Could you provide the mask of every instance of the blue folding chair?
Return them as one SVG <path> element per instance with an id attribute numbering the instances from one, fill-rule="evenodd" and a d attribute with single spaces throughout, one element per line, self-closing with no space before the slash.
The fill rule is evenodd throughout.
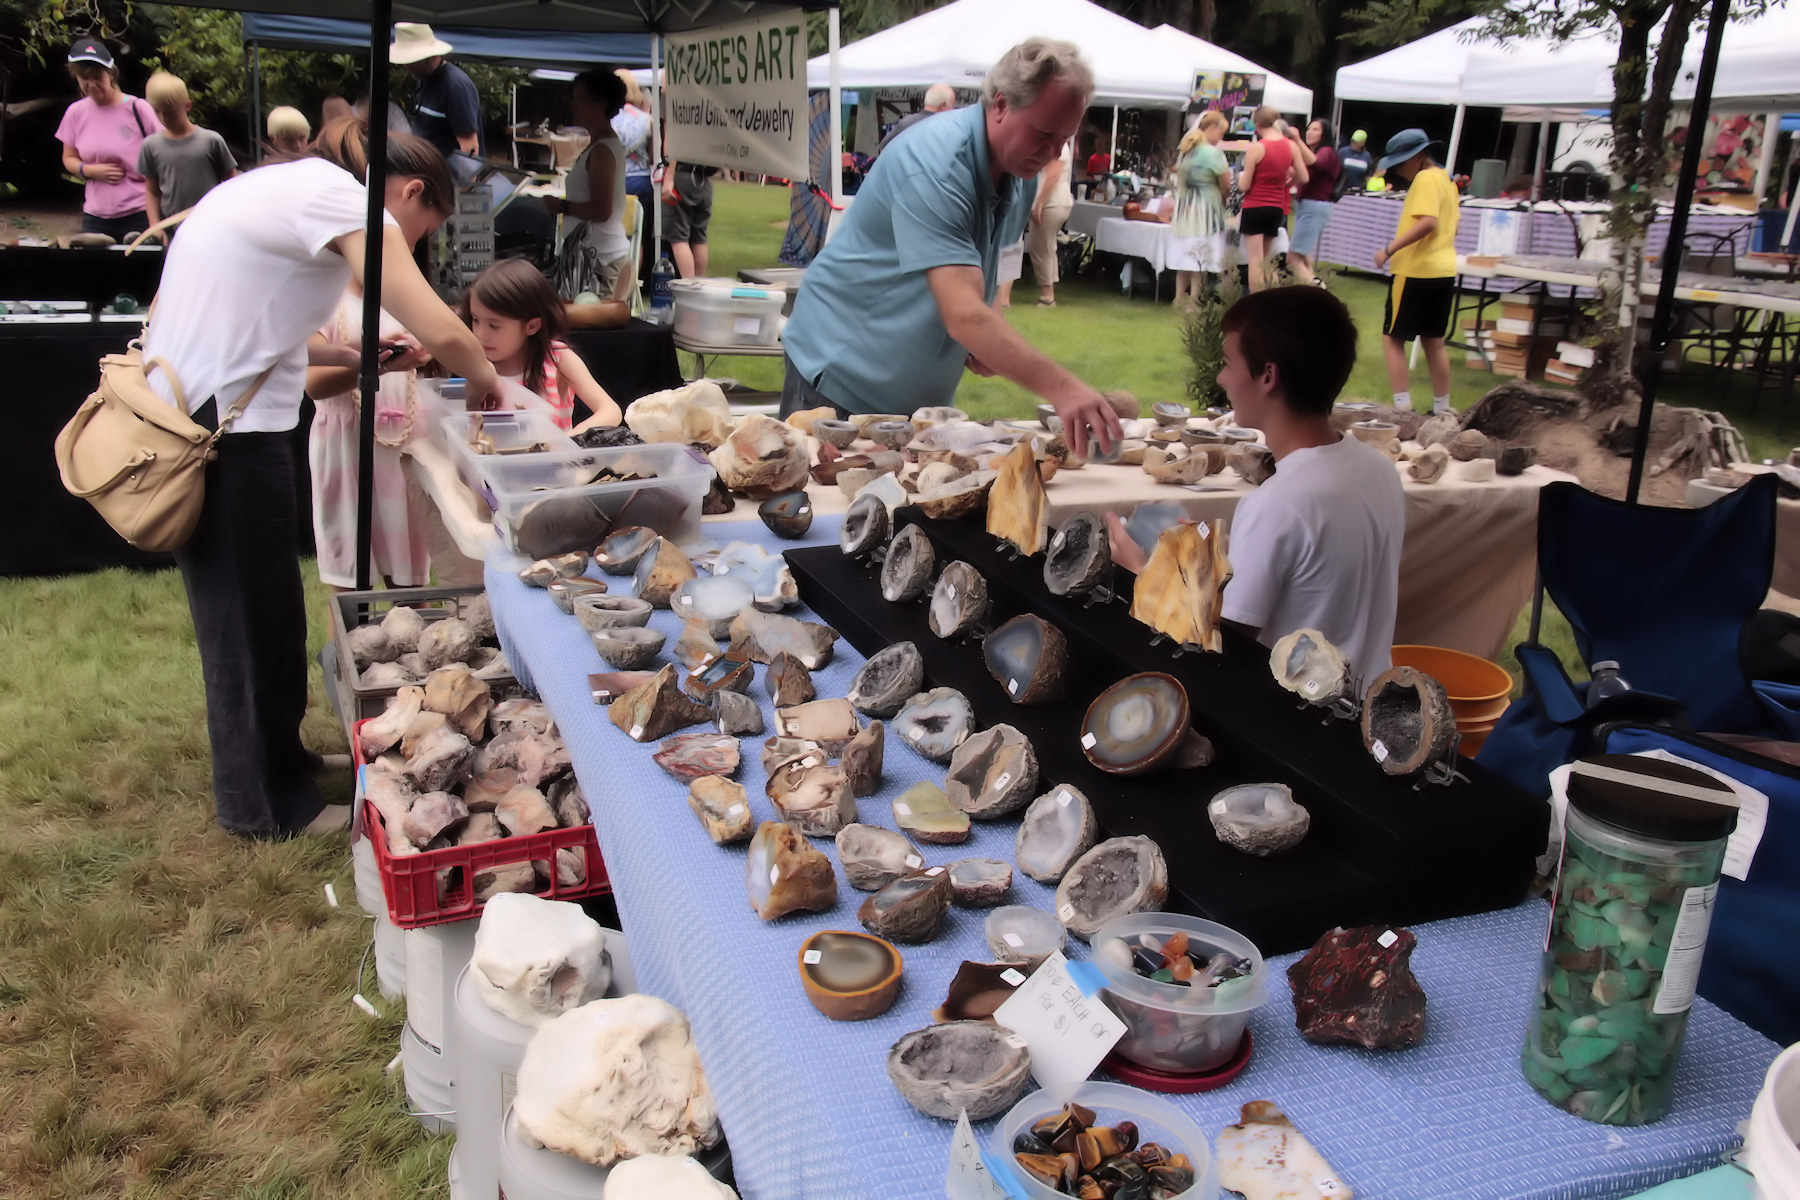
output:
<path id="1" fill-rule="evenodd" d="M 1777 482 L 1773 475 L 1762 475 L 1706 508 L 1694 510 L 1626 505 L 1569 483 L 1550 483 L 1539 494 L 1538 579 L 1529 638 L 1515 652 L 1526 678 L 1522 698 L 1508 708 L 1476 758 L 1534 795 L 1548 796 L 1550 770 L 1593 751 L 1595 729 L 1619 721 L 1678 726 L 1706 731 L 1772 733 L 1771 720 L 1739 661 L 1739 637 L 1768 592 L 1773 566 Z M 1603 701 L 1592 710 L 1553 652 L 1537 642 L 1545 593 L 1569 620 L 1583 663 L 1614 660 L 1634 690 Z"/>

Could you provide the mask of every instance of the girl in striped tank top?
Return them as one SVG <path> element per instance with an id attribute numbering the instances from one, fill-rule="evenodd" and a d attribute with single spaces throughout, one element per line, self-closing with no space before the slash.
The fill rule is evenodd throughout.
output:
<path id="1" fill-rule="evenodd" d="M 578 354 L 559 338 L 566 324 L 562 301 L 544 275 L 525 260 L 509 259 L 496 262 L 483 271 L 465 292 L 461 311 L 500 377 L 516 382 L 548 401 L 557 426 L 577 432 L 590 427 L 618 425 L 622 419 L 621 409 L 596 380 Z M 578 398 L 590 415 L 577 426 L 574 422 L 574 405 Z"/>

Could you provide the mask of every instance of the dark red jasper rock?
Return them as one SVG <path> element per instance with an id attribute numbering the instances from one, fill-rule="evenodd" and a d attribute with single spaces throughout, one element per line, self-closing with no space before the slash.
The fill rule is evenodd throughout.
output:
<path id="1" fill-rule="evenodd" d="M 1307 1040 L 1320 1044 L 1353 1044 L 1368 1048 L 1396 1049 L 1416 1045 L 1424 1035 L 1426 995 L 1408 965 L 1417 937 L 1409 930 L 1377 925 L 1327 931 L 1287 973 L 1293 991 L 1297 1028 Z"/>

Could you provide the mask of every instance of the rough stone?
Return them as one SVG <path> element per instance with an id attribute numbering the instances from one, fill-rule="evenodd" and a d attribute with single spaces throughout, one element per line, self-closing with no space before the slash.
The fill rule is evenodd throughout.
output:
<path id="1" fill-rule="evenodd" d="M 1410 957 L 1417 939 L 1410 930 L 1376 926 L 1333 929 L 1322 936 L 1287 972 L 1294 996 L 1297 1029 L 1307 1040 L 1321 1044 L 1353 1044 L 1369 1049 L 1394 1049 L 1416 1045 L 1424 1035 L 1427 997 L 1410 968 Z"/>

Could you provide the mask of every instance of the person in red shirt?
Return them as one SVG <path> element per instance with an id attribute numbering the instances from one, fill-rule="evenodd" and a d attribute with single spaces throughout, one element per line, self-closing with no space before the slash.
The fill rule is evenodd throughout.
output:
<path id="1" fill-rule="evenodd" d="M 1239 174 L 1239 188 L 1244 193 L 1239 228 L 1249 272 L 1249 291 L 1256 292 L 1272 283 L 1267 269 L 1276 236 L 1286 226 L 1290 205 L 1289 188 L 1305 186 L 1310 176 L 1297 134 L 1280 119 L 1279 110 L 1266 104 L 1257 109 L 1252 120 L 1258 139 L 1246 152 Z"/>
<path id="2" fill-rule="evenodd" d="M 1087 174 L 1090 180 L 1098 179 L 1110 173 L 1111 167 L 1111 155 L 1105 151 L 1097 149 L 1087 160 L 1086 168 Z"/>

